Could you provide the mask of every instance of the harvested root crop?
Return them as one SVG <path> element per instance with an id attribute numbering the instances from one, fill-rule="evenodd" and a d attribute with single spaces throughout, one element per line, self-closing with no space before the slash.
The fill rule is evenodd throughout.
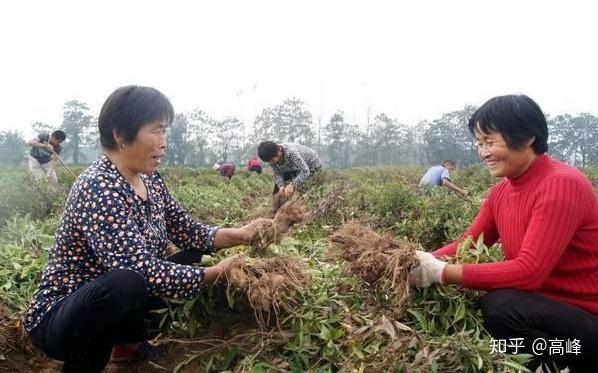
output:
<path id="1" fill-rule="evenodd" d="M 308 277 L 304 264 L 298 260 L 286 257 L 277 257 L 265 259 L 257 259 L 238 257 L 230 266 L 226 279 L 229 289 L 236 289 L 247 295 L 248 301 L 255 314 L 257 320 L 263 325 L 269 320 L 270 314 L 274 313 L 276 320 L 281 309 L 290 311 L 296 305 L 295 292 L 306 287 L 308 283 Z"/>
<path id="2" fill-rule="evenodd" d="M 411 270 L 419 264 L 415 254 L 416 245 L 406 242 L 398 242 L 389 237 L 380 236 L 372 230 L 354 222 L 345 224 L 331 236 L 331 240 L 341 249 L 340 256 L 349 262 L 349 270 L 353 273 L 372 285 L 389 284 L 394 291 L 399 309 L 404 305 L 409 296 L 410 286 L 409 279 Z"/>
<path id="3" fill-rule="evenodd" d="M 287 202 L 280 208 L 274 218 L 275 225 L 280 229 L 287 231 L 289 227 L 293 225 L 302 221 L 305 217 L 305 212 L 303 206 L 299 200 L 295 199 Z"/>
<path id="4" fill-rule="evenodd" d="M 24 328 L 19 318 L 9 316 L 9 311 L 4 307 L 0 307 L 0 354 L 12 349 L 28 353 L 31 353 L 35 351 L 28 334 Z"/>
<path id="5" fill-rule="evenodd" d="M 260 250 L 264 249 L 273 243 L 279 243 L 283 236 L 283 234 L 287 232 L 291 226 L 300 222 L 305 218 L 305 212 L 303 207 L 299 200 L 291 200 L 284 204 L 277 212 L 273 219 L 264 218 L 256 220 L 254 223 L 252 238 L 249 244 L 254 248 Z"/>
<path id="6" fill-rule="evenodd" d="M 284 192 L 283 194 L 282 190 L 272 196 L 272 215 L 270 216 L 274 216 L 279 210 L 283 205 L 289 201 L 291 197 L 287 196 Z"/>
<path id="7" fill-rule="evenodd" d="M 6 351 L 11 347 L 12 343 L 12 333 L 9 327 L 9 321 L 8 316 L 3 312 L 5 311 L 0 307 L 0 353 Z"/>

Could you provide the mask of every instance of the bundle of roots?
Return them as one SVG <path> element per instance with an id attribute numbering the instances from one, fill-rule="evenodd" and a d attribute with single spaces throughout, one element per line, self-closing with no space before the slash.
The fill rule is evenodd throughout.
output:
<path id="1" fill-rule="evenodd" d="M 287 232 L 291 226 L 304 220 L 305 216 L 305 211 L 300 201 L 296 199 L 287 202 L 279 209 L 273 219 L 263 218 L 256 221 L 253 230 L 252 238 L 249 245 L 258 250 L 263 250 L 271 244 L 274 243 L 279 243 L 283 236 L 283 234 Z"/>
<path id="2" fill-rule="evenodd" d="M 372 230 L 354 222 L 349 222 L 344 225 L 331 236 L 331 240 L 341 249 L 339 255 L 348 262 L 350 271 L 372 285 L 390 284 L 396 296 L 397 305 L 401 308 L 409 298 L 410 285 L 409 280 L 411 270 L 419 264 L 415 255 L 416 245 L 408 242 L 398 242 L 389 237 L 381 236 Z"/>
<path id="3" fill-rule="evenodd" d="M 282 190 L 272 196 L 272 216 L 274 216 L 284 204 L 288 202 L 291 198 L 290 196 L 287 196 Z"/>
<path id="4" fill-rule="evenodd" d="M 13 316 L 9 316 L 10 312 L 4 307 L 0 306 L 0 354 L 1 354 L 9 350 L 16 350 L 28 353 L 33 353 L 35 350 L 29 338 L 28 334 L 24 328 L 20 319 Z"/>
<path id="5" fill-rule="evenodd" d="M 305 265 L 298 260 L 286 257 L 276 257 L 265 259 L 257 259 L 238 257 L 231 265 L 226 277 L 228 289 L 235 289 L 246 295 L 257 320 L 264 326 L 270 319 L 271 312 L 278 321 L 278 315 L 281 309 L 289 311 L 296 307 L 295 292 L 305 288 L 308 283 L 308 277 Z"/>

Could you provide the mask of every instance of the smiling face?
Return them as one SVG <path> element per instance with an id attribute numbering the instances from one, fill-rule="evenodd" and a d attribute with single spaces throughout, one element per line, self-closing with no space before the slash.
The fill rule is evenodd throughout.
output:
<path id="1" fill-rule="evenodd" d="M 164 120 L 158 120 L 143 125 L 139 130 L 134 140 L 130 143 L 125 144 L 124 148 L 119 150 L 123 153 L 123 158 L 126 163 L 126 167 L 135 172 L 140 173 L 149 174 L 156 171 L 161 162 L 162 158 L 165 154 L 166 144 L 166 130 L 168 126 L 168 121 Z"/>
<path id="2" fill-rule="evenodd" d="M 483 132 L 476 126 L 474 133 L 476 145 L 479 157 L 484 161 L 492 176 L 497 177 L 506 177 L 512 179 L 522 174 L 530 165 L 536 156 L 531 146 L 533 142 L 533 137 L 522 149 L 513 149 L 509 148 L 504 138 L 500 132 L 494 131 L 487 133 Z"/>

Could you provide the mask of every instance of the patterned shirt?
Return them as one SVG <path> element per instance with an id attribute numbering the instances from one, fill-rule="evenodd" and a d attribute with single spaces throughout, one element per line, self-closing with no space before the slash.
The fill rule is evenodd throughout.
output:
<path id="1" fill-rule="evenodd" d="M 107 157 L 103 156 L 79 176 L 73 185 L 57 230 L 53 246 L 40 283 L 24 319 L 24 326 L 29 331 L 35 328 L 51 307 L 86 283 L 92 281 L 102 275 L 116 269 L 131 269 L 142 275 L 146 280 L 149 294 L 171 298 L 192 298 L 198 295 L 204 275 L 204 268 L 177 264 L 165 260 L 168 240 L 183 249 L 198 250 L 205 254 L 213 252 L 214 237 L 218 227 L 205 225 L 194 221 L 172 196 L 158 172 L 141 176 L 148 193 L 148 201 L 144 200 L 136 194 L 131 186 Z"/>
<path id="2" fill-rule="evenodd" d="M 291 181 L 296 187 L 304 183 L 311 174 L 322 167 L 320 159 L 317 153 L 310 148 L 299 144 L 289 143 L 280 144 L 283 150 L 284 157 L 282 165 L 270 165 L 275 175 L 275 182 L 280 188 L 284 187 L 284 183 L 283 174 L 289 172 L 296 172 L 297 176 Z"/>

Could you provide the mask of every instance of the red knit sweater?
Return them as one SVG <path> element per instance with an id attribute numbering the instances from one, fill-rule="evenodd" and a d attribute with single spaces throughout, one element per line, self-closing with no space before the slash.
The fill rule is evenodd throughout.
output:
<path id="1" fill-rule="evenodd" d="M 506 260 L 497 263 L 463 264 L 463 287 L 487 290 L 509 288 L 537 292 L 562 302 L 578 306 L 598 315 L 598 200 L 590 182 L 582 173 L 572 167 L 543 155 L 537 157 L 525 173 L 514 179 L 503 179 L 489 193 L 474 221 L 463 237 L 471 236 L 475 238 L 483 231 L 485 243 L 489 245 L 500 239 Z M 435 256 L 455 256 L 457 241 L 434 252 Z"/>

